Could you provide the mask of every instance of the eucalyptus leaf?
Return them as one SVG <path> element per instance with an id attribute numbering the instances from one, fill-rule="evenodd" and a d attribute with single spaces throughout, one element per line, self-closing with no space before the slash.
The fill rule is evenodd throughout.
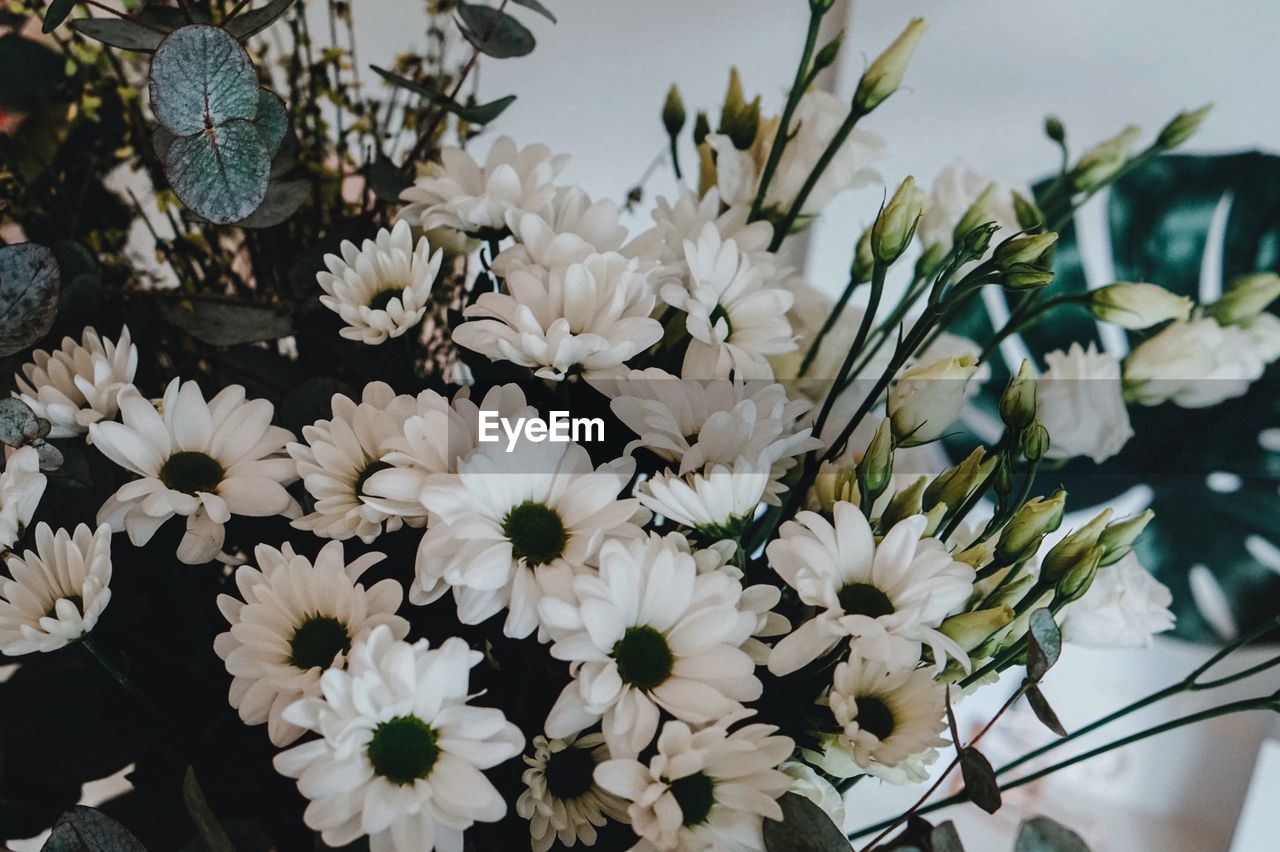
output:
<path id="1" fill-rule="evenodd" d="M 1035 715 L 1043 724 L 1060 737 L 1067 737 L 1067 732 L 1046 698 L 1037 686 L 1032 685 L 1027 689 L 1026 697 Z"/>
<path id="2" fill-rule="evenodd" d="M 1017 836 L 1014 852 L 1090 852 L 1087 844 L 1075 832 L 1044 816 L 1039 816 L 1023 822 Z"/>
<path id="3" fill-rule="evenodd" d="M 40 470 L 44 472 L 56 471 L 62 468 L 64 462 L 63 453 L 55 446 L 43 439 L 32 444 L 37 452 Z"/>
<path id="4" fill-rule="evenodd" d="M 79 0 L 53 0 L 47 10 L 43 21 L 42 32 L 48 34 L 54 31 L 58 26 L 62 24 L 74 9 Z"/>
<path id="5" fill-rule="evenodd" d="M 169 150 L 176 136 L 166 128 L 162 126 L 158 126 L 153 132 L 152 137 L 152 142 L 153 150 L 162 164 L 166 160 Z"/>
<path id="6" fill-rule="evenodd" d="M 235 119 L 254 120 L 259 110 L 259 88 L 257 76 L 251 61 L 241 45 L 225 31 L 215 26 L 199 24 L 183 27 L 170 33 L 156 51 L 151 63 L 149 86 L 152 109 L 160 123 L 178 136 L 186 136 L 213 128 Z"/>
<path id="7" fill-rule="evenodd" d="M 61 285 L 58 265 L 51 250 L 32 242 L 0 247 L 0 356 L 11 355 L 31 345 L 48 333 L 56 316 Z"/>
<path id="8" fill-rule="evenodd" d="M 262 87 L 259 91 L 259 100 L 257 114 L 254 122 L 270 155 L 274 156 L 279 149 L 289 129 L 289 116 L 283 100 L 276 94 Z"/>
<path id="9" fill-rule="evenodd" d="M 777 801 L 783 813 L 782 822 L 766 819 L 763 826 L 763 835 L 766 852 L 847 852 L 852 847 L 843 832 L 822 809 L 808 799 L 793 792 L 786 792 Z"/>
<path id="10" fill-rule="evenodd" d="M 70 27 L 85 36 L 113 47 L 126 50 L 148 52 L 158 50 L 165 37 L 165 33 L 131 20 L 119 18 L 84 18 L 71 21 Z"/>
<path id="11" fill-rule="evenodd" d="M 175 139 L 167 152 L 165 170 L 172 187 L 182 201 L 199 215 L 217 224 L 230 224 L 244 219 L 257 210 L 264 200 L 268 189 L 271 158 L 254 125 L 247 121 L 233 120 L 209 131 Z"/>
<path id="12" fill-rule="evenodd" d="M 549 9 L 538 0 L 510 0 L 515 4 L 532 10 L 542 15 L 553 23 L 557 23 L 557 19 Z"/>
<path id="13" fill-rule="evenodd" d="M 961 769 L 966 796 L 975 804 L 988 813 L 994 814 L 1001 806 L 1001 794 L 994 770 L 985 756 L 973 746 L 962 748 L 961 755 Z"/>
<path id="14" fill-rule="evenodd" d="M 515 18 L 495 8 L 476 4 L 463 3 L 457 8 L 461 33 L 476 49 L 494 58 L 513 58 L 523 56 L 532 52 L 536 44 L 533 34 Z"/>
<path id="15" fill-rule="evenodd" d="M 123 826 L 99 811 L 85 806 L 76 806 L 62 815 L 55 824 L 49 837 L 41 848 L 41 852 L 146 852 L 145 847 Z"/>
<path id="16" fill-rule="evenodd" d="M 442 93 L 432 90 L 417 82 L 375 66 L 370 66 L 373 71 L 393 85 L 436 103 L 465 121 L 477 125 L 487 123 L 495 119 L 516 100 L 516 95 L 510 95 L 485 104 L 473 105 L 462 105 Z"/>
<path id="17" fill-rule="evenodd" d="M 0 443 L 13 447 L 23 446 L 26 442 L 26 436 L 37 419 L 32 409 L 19 399 L 13 398 L 1 398 L 0 403 Z"/>
<path id="18" fill-rule="evenodd" d="M 311 196 L 311 186 L 307 181 L 297 180 L 295 181 L 271 181 L 263 202 L 254 213 L 234 224 L 244 228 L 263 228 L 272 227 L 285 221 L 297 211 Z"/>
<path id="19" fill-rule="evenodd" d="M 164 307 L 161 312 L 165 320 L 204 342 L 215 345 L 226 346 L 276 339 L 294 333 L 292 317 L 277 312 L 271 308 L 256 305 L 193 301 Z"/>
<path id="20" fill-rule="evenodd" d="M 260 32 L 273 23 L 289 9 L 296 0 L 274 0 L 266 5 L 238 15 L 225 24 L 226 31 L 238 39 L 243 40 Z"/>
<path id="21" fill-rule="evenodd" d="M 1033 681 L 1038 682 L 1057 661 L 1060 655 L 1062 641 L 1061 632 L 1051 612 L 1044 607 L 1033 611 L 1029 618 L 1027 661 L 1027 676 Z"/>
<path id="22" fill-rule="evenodd" d="M 954 823 L 948 821 L 933 828 L 930 837 L 932 852 L 964 852 L 963 844 Z"/>

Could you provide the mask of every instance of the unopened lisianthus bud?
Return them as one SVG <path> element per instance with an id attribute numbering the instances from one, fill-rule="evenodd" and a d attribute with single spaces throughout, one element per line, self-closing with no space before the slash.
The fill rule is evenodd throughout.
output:
<path id="1" fill-rule="evenodd" d="M 1024 504 L 1002 530 L 996 545 L 995 555 L 1000 564 L 1011 564 L 1033 555 L 1032 545 L 1037 544 L 1043 536 L 1056 530 L 1060 525 L 1065 512 L 1066 492 L 1060 489 L 1047 498 L 1036 497 Z"/>
<path id="2" fill-rule="evenodd" d="M 1040 227 L 1043 223 L 1043 215 L 1034 200 L 1014 190 L 1012 194 L 1016 218 L 1020 227 L 1026 230 L 1030 230 Z"/>
<path id="3" fill-rule="evenodd" d="M 1035 371 L 1029 360 L 1024 358 L 1017 373 L 1010 381 L 1002 395 L 999 405 L 1000 416 L 1004 423 L 1016 432 L 1027 427 L 1034 421 L 1037 409 L 1036 392 L 1036 378 Z"/>
<path id="4" fill-rule="evenodd" d="M 874 109 L 897 90 L 901 84 L 906 68 L 925 27 L 925 20 L 918 18 L 912 20 L 902 34 L 869 66 L 860 79 L 854 98 L 855 107 L 865 113 Z"/>
<path id="5" fill-rule="evenodd" d="M 1087 592 L 1097 574 L 1105 549 L 1102 545 L 1095 545 L 1075 561 L 1062 575 L 1057 582 L 1054 597 L 1055 603 L 1065 604 L 1079 599 Z"/>
<path id="6" fill-rule="evenodd" d="M 861 235 L 857 243 L 855 254 L 851 270 L 852 280 L 856 283 L 864 283 L 871 280 L 874 264 L 874 258 L 871 247 L 872 235 L 872 228 L 867 228 Z"/>
<path id="7" fill-rule="evenodd" d="M 1235 278 L 1225 293 L 1211 306 L 1210 311 L 1221 325 L 1236 325 L 1246 323 L 1254 319 L 1280 296 L 1280 275 L 1273 273 L 1258 273 Z"/>
<path id="8" fill-rule="evenodd" d="M 899 522 L 913 515 L 920 514 L 922 510 L 922 497 L 928 482 L 927 477 L 921 476 L 905 488 L 895 492 L 881 516 L 881 528 L 890 529 Z"/>
<path id="9" fill-rule="evenodd" d="M 1141 132 L 1138 127 L 1130 125 L 1115 136 L 1100 143 L 1083 155 L 1072 170 L 1070 175 L 1073 189 L 1083 192 L 1088 192 L 1103 186 L 1114 177 L 1127 162 L 1131 148 Z"/>
<path id="10" fill-rule="evenodd" d="M 979 258 L 984 256 L 994 235 L 999 229 L 999 225 L 994 222 L 989 222 L 972 229 L 960 240 L 960 246 L 963 252 L 970 257 Z"/>
<path id="11" fill-rule="evenodd" d="M 1065 140 L 1065 129 L 1063 123 L 1055 116 L 1050 115 L 1045 118 L 1044 123 L 1044 131 L 1047 137 L 1052 141 L 1061 145 Z"/>
<path id="12" fill-rule="evenodd" d="M 997 268 L 1001 272 L 1001 285 L 1010 290 L 1024 290 L 1044 286 L 1053 280 L 1052 257 L 1058 235 L 1053 232 L 1020 235 L 1007 239 L 997 246 L 993 255 Z"/>
<path id="13" fill-rule="evenodd" d="M 1193 304 L 1192 299 L 1177 295 L 1155 284 L 1120 282 L 1094 290 L 1090 293 L 1089 310 L 1096 318 L 1132 330 L 1140 330 L 1170 320 L 1184 320 L 1189 317 Z"/>
<path id="14" fill-rule="evenodd" d="M 1212 108 L 1211 103 L 1194 110 L 1181 112 L 1170 121 L 1161 131 L 1157 139 L 1157 145 L 1168 150 L 1181 145 L 1195 133 Z"/>
<path id="15" fill-rule="evenodd" d="M 812 68 L 814 74 L 832 65 L 837 58 L 842 45 L 843 37 L 843 31 L 820 49 L 814 57 Z"/>
<path id="16" fill-rule="evenodd" d="M 971 651 L 993 634 L 1013 621 L 1015 614 L 1014 609 L 1006 604 L 992 608 L 958 614 L 945 619 L 939 628 L 942 633 L 953 640 L 966 652 Z"/>
<path id="17" fill-rule="evenodd" d="M 944 503 L 953 510 L 960 507 L 974 490 L 990 473 L 996 457 L 987 457 L 984 447 L 977 447 L 962 462 L 940 475 L 926 487 L 922 496 L 922 505 L 927 508 L 931 508 L 939 503 Z"/>
<path id="18" fill-rule="evenodd" d="M 1056 544 L 1046 555 L 1042 563 L 1041 578 L 1044 582 L 1055 583 L 1062 577 L 1093 548 L 1098 545 L 1099 538 L 1114 512 L 1110 507 L 1100 513 L 1083 527 L 1069 534 Z"/>
<path id="19" fill-rule="evenodd" d="M 871 246 L 874 257 L 881 263 L 887 265 L 892 263 L 902 254 L 913 238 L 919 219 L 923 212 L 925 194 L 916 187 L 913 177 L 907 177 L 889 201 L 881 210 L 872 228 Z"/>
<path id="20" fill-rule="evenodd" d="M 1131 551 L 1134 544 L 1155 515 L 1154 510 L 1149 509 L 1130 518 L 1120 520 L 1108 525 L 1099 536 L 1098 543 L 1104 546 L 1105 550 L 1101 565 L 1105 567 L 1116 563 Z"/>
<path id="21" fill-rule="evenodd" d="M 701 146 L 706 140 L 711 131 L 707 114 L 700 110 L 696 115 L 695 120 L 693 134 L 695 146 Z"/>
<path id="22" fill-rule="evenodd" d="M 670 88 L 662 112 L 662 121 L 667 133 L 671 136 L 677 136 L 683 128 L 686 120 L 685 107 L 677 87 L 674 83 Z"/>
<path id="23" fill-rule="evenodd" d="M 1031 461 L 1038 461 L 1046 455 L 1051 445 L 1050 433 L 1040 422 L 1032 422 L 1022 433 L 1020 437 L 1020 447 L 1025 458 Z"/>
<path id="24" fill-rule="evenodd" d="M 953 240 L 957 242 L 963 241 L 970 231 L 996 219 L 994 211 L 994 203 L 1000 188 L 998 181 L 991 181 L 967 209 L 953 230 Z"/>
<path id="25" fill-rule="evenodd" d="M 977 359 L 971 352 L 942 359 L 926 365 L 918 365 L 903 372 L 889 392 L 887 406 L 897 446 L 906 447 L 928 443 L 941 437 L 957 418 L 965 402 L 965 387 L 977 369 Z"/>
<path id="26" fill-rule="evenodd" d="M 920 279 L 929 278 L 937 272 L 948 253 L 947 248 L 944 243 L 934 243 L 923 251 L 917 260 L 915 272 L 916 277 Z"/>
<path id="27" fill-rule="evenodd" d="M 887 418 L 882 421 L 857 466 L 857 477 L 859 492 L 868 507 L 874 504 L 877 498 L 884 493 L 892 477 L 893 465 L 893 443 L 889 420 Z"/>

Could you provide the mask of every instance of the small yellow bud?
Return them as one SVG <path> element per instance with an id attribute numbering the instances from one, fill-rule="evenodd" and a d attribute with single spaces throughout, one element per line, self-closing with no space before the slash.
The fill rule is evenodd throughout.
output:
<path id="1" fill-rule="evenodd" d="M 1083 527 L 1067 535 L 1050 550 L 1042 562 L 1041 579 L 1047 583 L 1056 583 L 1079 563 L 1098 543 L 1099 538 L 1114 512 L 1111 508 L 1107 508 Z"/>
<path id="2" fill-rule="evenodd" d="M 1012 194 L 1017 221 L 1020 227 L 1026 230 L 1030 230 L 1040 227 L 1043 223 L 1043 214 L 1033 200 L 1014 190 Z"/>
<path id="3" fill-rule="evenodd" d="M 1055 590 L 1055 601 L 1064 604 L 1077 600 L 1085 594 L 1096 576 L 1105 548 L 1101 545 L 1095 545 L 1073 564 L 1058 581 Z"/>
<path id="4" fill-rule="evenodd" d="M 1036 497 L 1024 504 L 1002 530 L 995 549 L 995 557 L 1002 564 L 1012 564 L 1032 556 L 1043 536 L 1058 529 L 1065 512 L 1066 492 L 1060 489 L 1048 498 Z"/>
<path id="5" fill-rule="evenodd" d="M 1084 192 L 1094 191 L 1107 183 L 1121 170 L 1128 160 L 1130 149 L 1141 133 L 1139 128 L 1131 125 L 1112 138 L 1105 140 L 1083 155 L 1070 174 L 1073 190 Z"/>
<path id="6" fill-rule="evenodd" d="M 988 184 L 966 211 L 953 230 L 953 239 L 957 242 L 963 241 L 970 231 L 996 219 L 993 211 L 995 199 L 1000 187 L 998 183 L 993 181 Z"/>
<path id="7" fill-rule="evenodd" d="M 1019 431 L 1027 427 L 1034 421 L 1037 409 L 1036 384 L 1036 373 L 1029 360 L 1024 358 L 1017 373 L 1011 380 L 1002 395 L 999 405 L 1000 416 L 1005 424 L 1015 431 Z"/>
<path id="8" fill-rule="evenodd" d="M 868 227 L 861 235 L 857 243 L 854 259 L 851 270 L 852 278 L 855 283 L 865 283 L 871 280 L 874 264 L 874 258 L 871 247 L 872 229 Z"/>
<path id="9" fill-rule="evenodd" d="M 1155 515 L 1153 510 L 1149 509 L 1130 518 L 1120 520 L 1107 526 L 1097 540 L 1106 549 L 1100 565 L 1104 567 L 1116 563 L 1131 551 L 1132 547 Z"/>
<path id="10" fill-rule="evenodd" d="M 893 443 L 889 419 L 882 420 L 872 440 L 868 446 L 857 466 L 857 479 L 859 491 L 870 507 L 883 494 L 891 479 L 893 467 Z"/>
<path id="11" fill-rule="evenodd" d="M 939 628 L 942 633 L 953 640 L 966 652 L 971 651 L 993 634 L 1011 623 L 1015 617 L 1015 610 L 1006 604 L 987 609 L 957 614 L 944 620 Z"/>
<path id="12" fill-rule="evenodd" d="M 926 476 L 921 476 L 905 488 L 898 491 L 891 498 L 880 519 L 882 528 L 887 529 L 891 528 L 899 522 L 922 511 L 922 497 L 928 480 Z"/>
<path id="13" fill-rule="evenodd" d="M 1089 311 L 1098 319 L 1132 330 L 1141 330 L 1169 320 L 1186 320 L 1190 315 L 1193 305 L 1192 299 L 1175 294 L 1155 284 L 1120 282 L 1090 292 Z"/>
<path id="14" fill-rule="evenodd" d="M 686 120 L 685 107 L 677 87 L 674 83 L 670 88 L 662 112 L 662 121 L 668 135 L 675 136 L 679 134 L 683 128 Z"/>
<path id="15" fill-rule="evenodd" d="M 1235 278 L 1227 290 L 1210 308 L 1210 312 L 1221 325 L 1229 325 L 1246 323 L 1255 318 L 1280 296 L 1280 275 L 1273 273 L 1258 273 Z"/>
<path id="16" fill-rule="evenodd" d="M 1157 139 L 1157 145 L 1166 149 L 1174 148 L 1182 144 L 1195 133 L 1212 108 L 1213 104 L 1208 104 L 1195 110 L 1181 112 L 1171 120 L 1161 131 Z"/>

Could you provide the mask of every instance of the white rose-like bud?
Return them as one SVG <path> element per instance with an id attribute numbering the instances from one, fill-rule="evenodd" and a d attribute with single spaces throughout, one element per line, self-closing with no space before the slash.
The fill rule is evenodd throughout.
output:
<path id="1" fill-rule="evenodd" d="M 1130 553 L 1113 565 L 1100 569 L 1086 594 L 1063 610 L 1061 629 L 1064 641 L 1094 647 L 1150 647 L 1152 635 L 1171 629 L 1176 621 L 1168 608 L 1173 599 L 1170 591 L 1144 568 L 1134 554 Z"/>
<path id="2" fill-rule="evenodd" d="M 1123 379 L 1126 398 L 1150 406 L 1170 401 L 1184 408 L 1209 407 L 1245 393 L 1251 383 L 1260 377 L 1265 369 L 1265 361 L 1248 333 L 1236 326 L 1223 327 L 1211 318 L 1201 318 L 1187 322 L 1175 322 L 1131 351 L 1124 364 Z"/>
<path id="3" fill-rule="evenodd" d="M 1280 277 L 1274 273 L 1260 273 L 1237 277 L 1220 299 L 1211 306 L 1210 312 L 1223 325 L 1236 324 L 1244 325 L 1260 315 L 1274 301 L 1280 297 Z"/>
<path id="4" fill-rule="evenodd" d="M 965 401 L 965 387 L 978 368 L 977 359 L 969 352 L 905 370 L 889 392 L 888 410 L 897 445 L 907 447 L 928 443 L 942 436 L 959 415 Z"/>
<path id="5" fill-rule="evenodd" d="M 1059 350 L 1044 356 L 1048 368 L 1037 381 L 1037 417 L 1049 432 L 1050 444 L 1047 457 L 1059 460 L 1085 455 L 1098 464 L 1119 452 L 1133 434 L 1122 390 L 1120 362 L 1111 355 L 1098 352 L 1091 342 L 1087 350 L 1074 342 L 1066 352 Z"/>
<path id="6" fill-rule="evenodd" d="M 1177 295 L 1155 284 L 1121 282 L 1091 291 L 1089 309 L 1096 318 L 1132 330 L 1141 330 L 1169 320 L 1187 320 L 1193 305 L 1191 298 Z"/>

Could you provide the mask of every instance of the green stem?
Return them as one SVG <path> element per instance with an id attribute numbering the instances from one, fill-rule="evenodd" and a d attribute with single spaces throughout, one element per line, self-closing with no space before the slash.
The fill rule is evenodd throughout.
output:
<path id="1" fill-rule="evenodd" d="M 165 719 L 164 715 L 156 708 L 140 689 L 106 654 L 93 640 L 90 635 L 86 634 L 78 641 L 81 646 L 104 670 L 113 679 L 149 712 L 158 719 Z"/>
<path id="2" fill-rule="evenodd" d="M 793 201 L 788 212 L 782 222 L 775 226 L 774 235 L 768 250 L 776 253 L 796 222 L 808 197 L 858 122 L 866 113 L 862 108 L 854 105 L 821 156 Z"/>
<path id="3" fill-rule="evenodd" d="M 813 435 L 820 435 L 839 394 L 836 389 L 840 387 L 845 377 L 852 368 L 869 334 L 883 292 L 888 266 L 877 261 L 873 267 L 871 286 L 867 307 L 862 317 L 853 342 L 840 367 L 813 427 Z M 847 294 L 852 287 L 852 281 L 850 288 L 845 289 Z M 833 312 L 831 318 L 838 314 Z"/>
<path id="4" fill-rule="evenodd" d="M 849 281 L 841 295 L 830 312 L 803 359 L 798 371 L 797 378 L 803 377 L 816 358 L 825 338 L 843 313 L 858 283 L 851 274 Z"/>

